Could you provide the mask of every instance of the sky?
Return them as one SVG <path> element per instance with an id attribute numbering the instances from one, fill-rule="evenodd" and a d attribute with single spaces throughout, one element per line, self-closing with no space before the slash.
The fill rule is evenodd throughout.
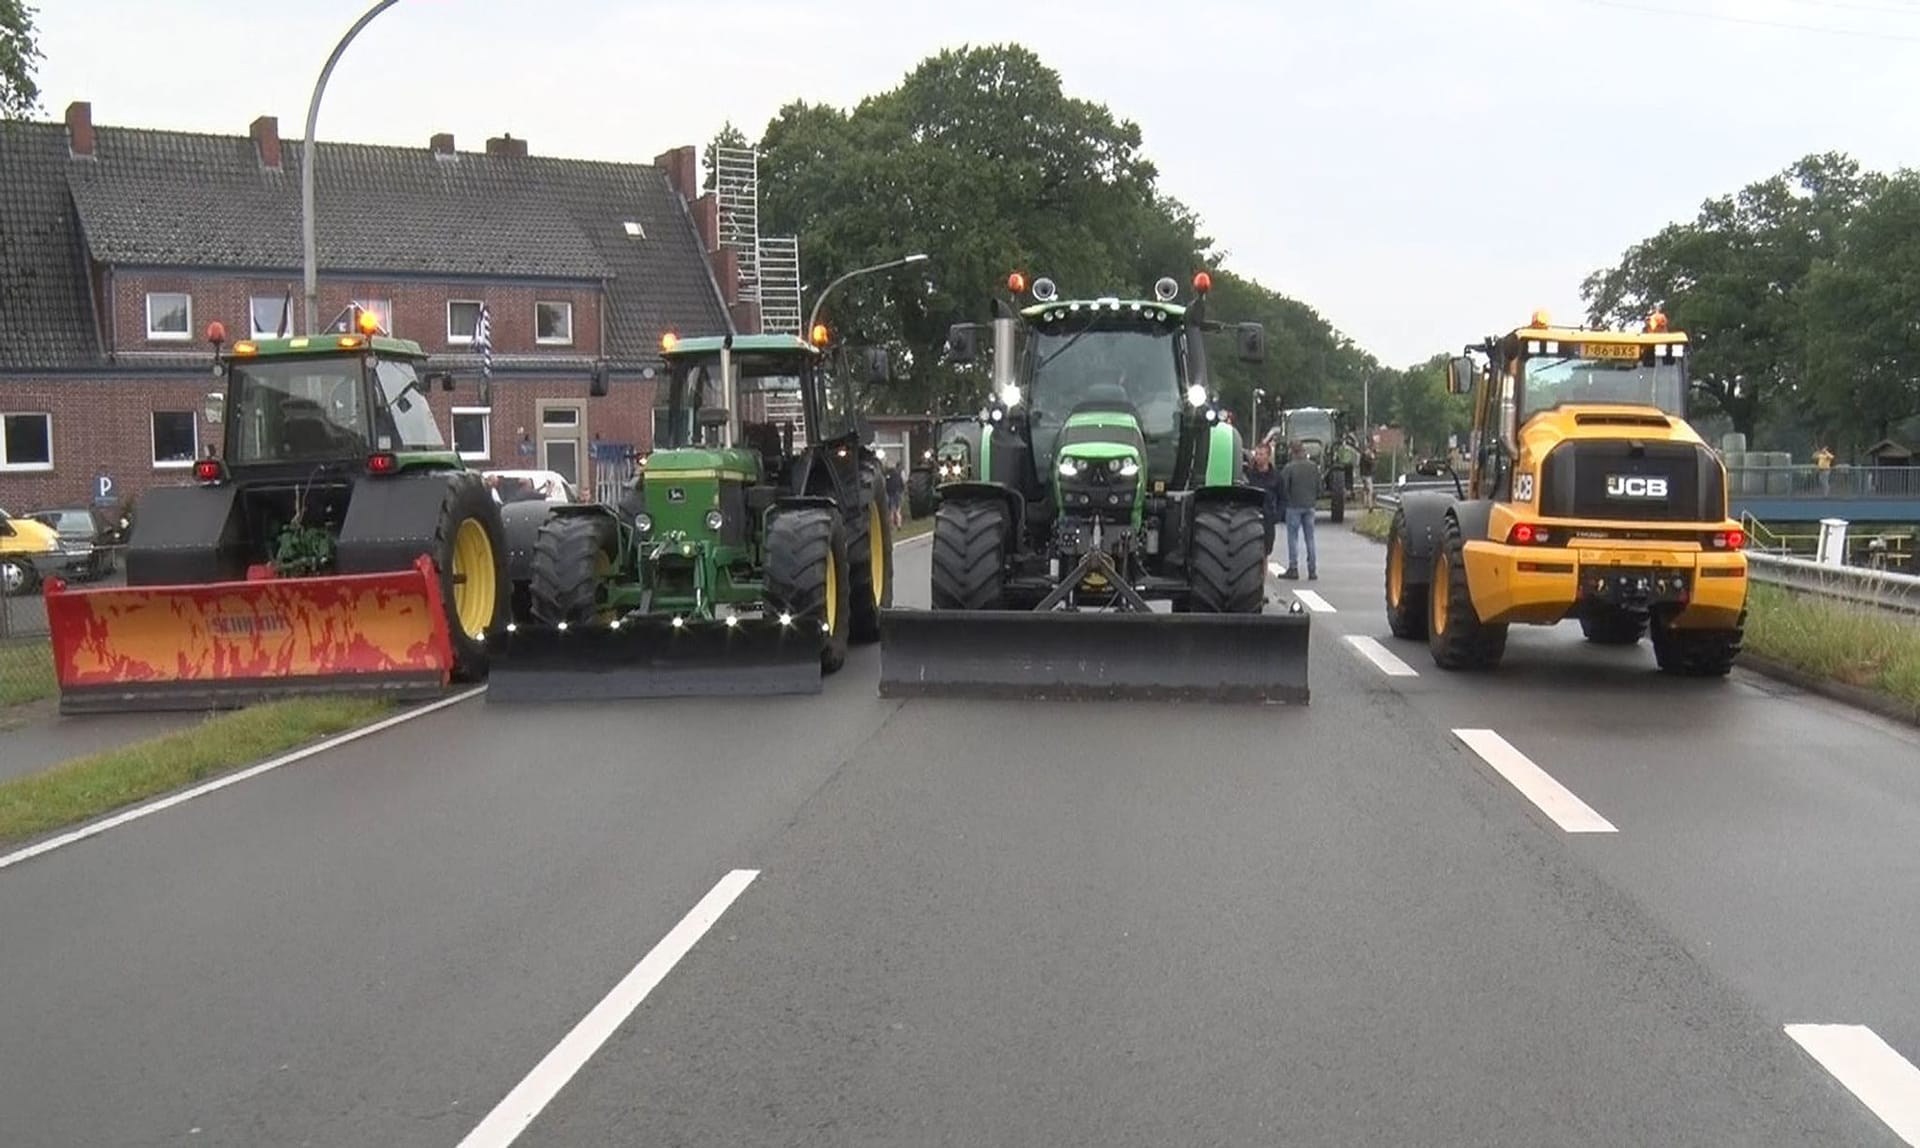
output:
<path id="1" fill-rule="evenodd" d="M 1664 225 L 1811 152 L 1845 151 L 1873 170 L 1920 167 L 1920 0 L 1348 0 L 1344 3 L 1234 0 L 1013 0 L 984 4 L 903 0 L 397 0 L 349 46 L 330 80 L 319 118 L 319 138 L 424 147 L 433 133 L 450 130 L 463 150 L 509 132 L 538 154 L 644 162 L 677 145 L 704 145 L 729 120 L 752 136 L 794 99 L 847 107 L 896 85 L 919 61 L 949 46 L 1020 42 L 1060 73 L 1067 94 L 1099 101 L 1140 126 L 1163 189 L 1195 209 L 1234 270 L 1314 307 L 1337 329 L 1390 365 L 1406 365 L 1524 323 L 1537 307 L 1569 322 L 1583 316 L 1579 282 Z M 283 136 L 300 136 L 314 83 L 334 43 L 374 0 L 28 0 L 39 14 L 43 117 L 57 120 L 71 100 L 91 100 L 95 123 L 242 134 L 257 115 L 277 115 Z"/>

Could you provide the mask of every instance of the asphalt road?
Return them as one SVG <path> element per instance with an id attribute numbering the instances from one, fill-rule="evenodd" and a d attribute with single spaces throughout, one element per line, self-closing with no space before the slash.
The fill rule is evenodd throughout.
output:
<path id="1" fill-rule="evenodd" d="M 1920 986 L 1908 972 L 1920 914 L 1920 738 L 1757 679 L 1675 684 L 1652 673 L 1650 652 L 1588 650 L 1573 629 L 1515 633 L 1507 668 L 1489 678 L 1442 675 L 1419 646 L 1389 639 L 1380 612 L 1380 549 L 1322 521 L 1313 672 L 1310 707 L 884 701 L 876 696 L 877 651 L 859 649 L 821 697 L 506 708 L 469 701 L 0 871 L 0 1144 L 460 1144 L 515 1088 L 543 1084 L 519 1144 L 1901 1144 L 1903 1139 L 1784 1029 L 1803 1022 L 1866 1025 L 1909 1060 L 1920 1060 Z M 756 874 L 670 969 L 641 961 L 733 870 Z M 925 603 L 922 542 L 901 551 L 902 604 Z M 607 998 L 604 1044 L 566 1039 Z M 615 988 L 633 971 L 655 986 L 640 1003 Z M 1541 773 L 1531 774 L 1474 730 L 1492 730 Z"/>

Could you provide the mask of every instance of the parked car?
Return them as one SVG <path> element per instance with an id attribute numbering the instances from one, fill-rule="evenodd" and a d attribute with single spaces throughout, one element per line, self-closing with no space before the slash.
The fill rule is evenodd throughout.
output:
<path id="1" fill-rule="evenodd" d="M 82 581 L 96 580 L 112 574 L 120 548 L 125 545 L 128 522 L 124 518 L 116 519 L 105 512 L 84 506 L 71 506 L 32 511 L 27 517 L 54 529 L 65 558 L 64 575 Z"/>
<path id="2" fill-rule="evenodd" d="M 577 488 L 557 472 L 545 470 L 496 469 L 483 471 L 483 478 L 497 501 L 504 504 L 522 501 L 539 501 L 577 503 L 583 501 Z"/>
<path id="3" fill-rule="evenodd" d="M 58 534 L 53 528 L 29 518 L 16 519 L 0 508 L 0 592 L 7 596 L 22 595 L 33 591 L 47 574 L 58 574 L 63 570 L 66 558 L 60 547 Z"/>

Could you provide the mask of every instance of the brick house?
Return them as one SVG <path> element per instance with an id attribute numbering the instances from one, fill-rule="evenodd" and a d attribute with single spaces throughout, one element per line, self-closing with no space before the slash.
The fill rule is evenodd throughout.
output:
<path id="1" fill-rule="evenodd" d="M 741 300 L 734 251 L 721 245 L 715 199 L 699 194 L 695 148 L 675 148 L 647 166 L 529 156 L 525 139 L 489 139 L 484 152 L 459 151 L 445 133 L 418 148 L 319 143 L 315 185 L 319 325 L 356 303 L 381 315 L 392 335 L 415 340 L 461 380 L 456 390 L 431 395 L 442 433 L 476 466 L 544 467 L 566 473 L 586 490 L 620 469 L 625 450 L 650 446 L 661 334 L 759 330 L 757 307 Z M 14 512 L 94 501 L 104 478 L 112 501 L 180 480 L 218 434 L 197 415 L 211 383 L 207 324 L 222 321 L 230 339 L 303 332 L 300 184 L 303 143 L 281 140 L 274 116 L 256 118 L 246 134 L 228 136 L 94 125 L 89 103 L 74 102 L 62 123 L 0 123 L 0 506 Z M 482 302 L 492 321 L 492 406 L 482 407 L 472 336 Z M 612 394 L 589 402 L 588 379 L 597 359 L 608 362 Z"/>

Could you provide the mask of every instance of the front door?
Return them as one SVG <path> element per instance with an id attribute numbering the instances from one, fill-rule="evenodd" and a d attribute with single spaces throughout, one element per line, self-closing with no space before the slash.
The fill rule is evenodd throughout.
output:
<path id="1" fill-rule="evenodd" d="M 540 411 L 540 459 L 542 468 L 556 473 L 577 487 L 584 487 L 585 429 L 583 411 L 578 403 L 542 403 Z"/>

